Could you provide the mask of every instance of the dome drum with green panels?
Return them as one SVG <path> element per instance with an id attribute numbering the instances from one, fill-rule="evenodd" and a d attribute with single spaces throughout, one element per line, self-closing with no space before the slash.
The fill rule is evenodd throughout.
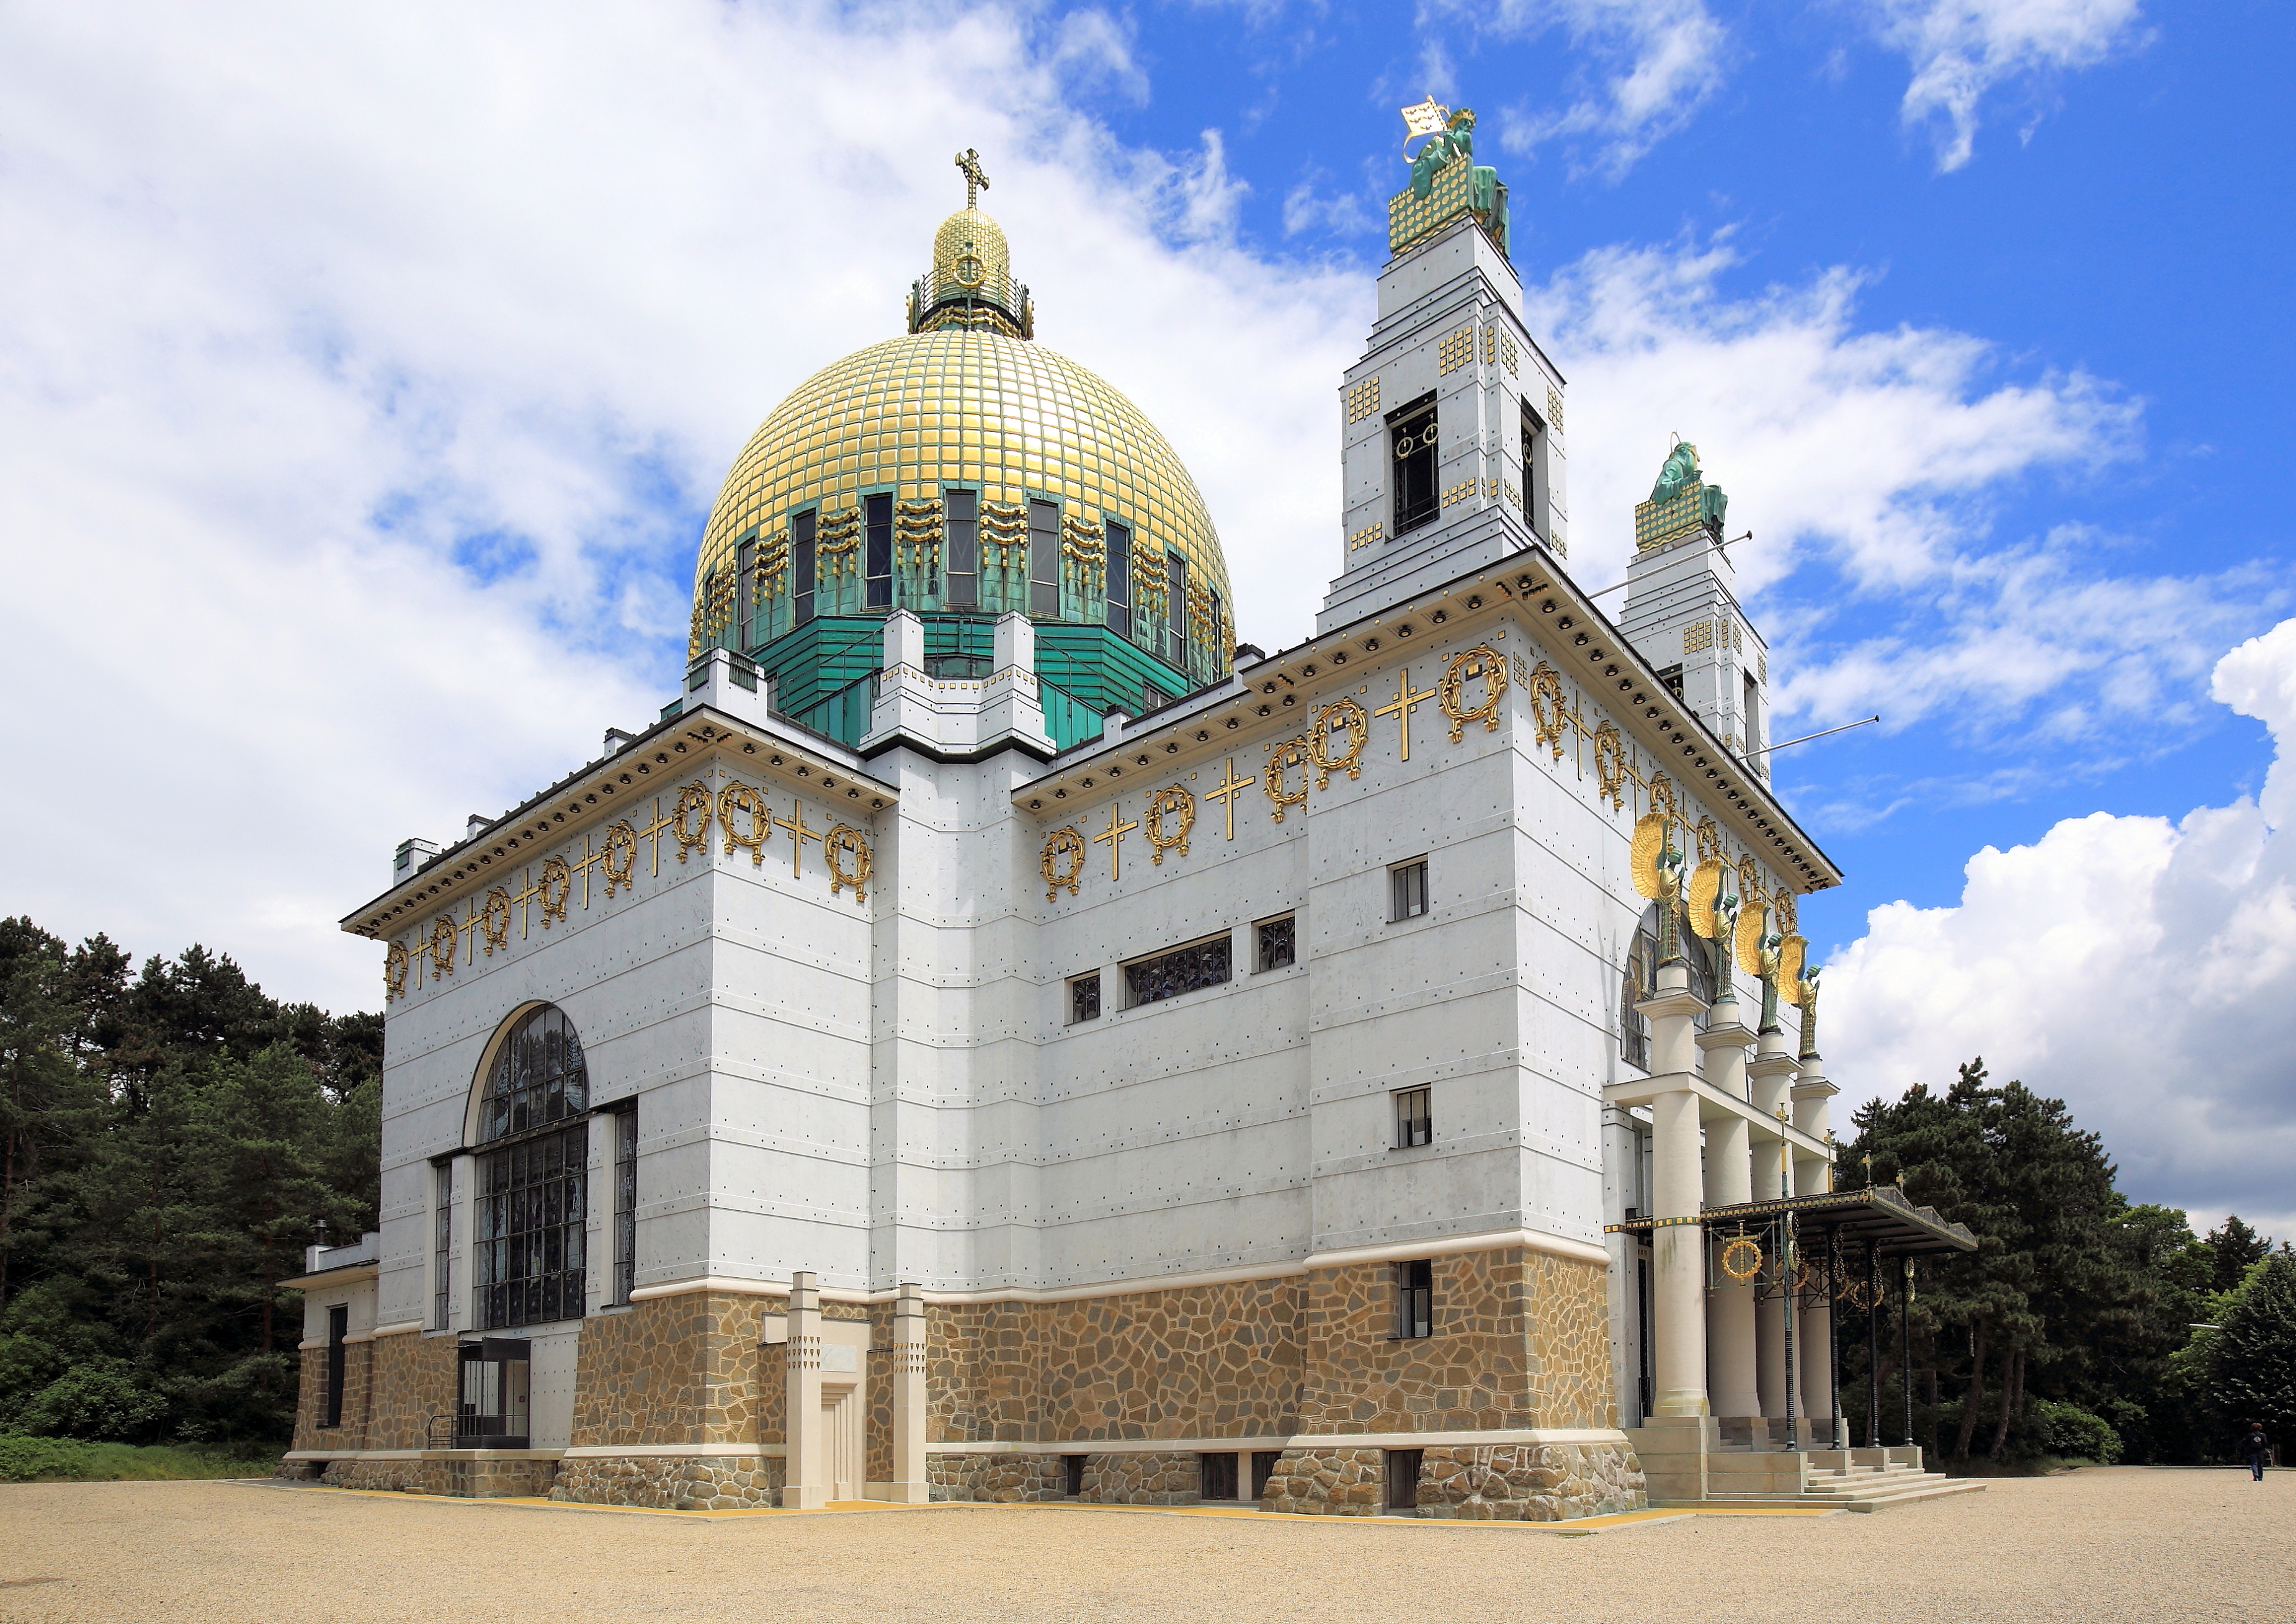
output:
<path id="1" fill-rule="evenodd" d="M 1062 749 L 1096 735 L 1109 710 L 1136 714 L 1226 677 L 1232 662 L 1233 611 L 1223 553 L 1198 489 L 1168 442 L 1128 399 L 1086 368 L 1032 341 L 1033 312 L 996 222 L 972 206 L 950 217 L 936 235 L 934 269 L 911 291 L 909 333 L 873 345 L 825 368 L 792 392 L 756 431 L 729 472 L 709 520 L 697 565 L 690 659 L 719 646 L 750 655 L 775 685 L 776 708 L 815 730 L 856 743 L 867 725 L 886 613 L 906 609 L 924 619 L 929 673 L 955 679 L 987 676 L 996 616 L 1020 611 L 1037 622 L 1037 667 L 1049 731 Z"/>

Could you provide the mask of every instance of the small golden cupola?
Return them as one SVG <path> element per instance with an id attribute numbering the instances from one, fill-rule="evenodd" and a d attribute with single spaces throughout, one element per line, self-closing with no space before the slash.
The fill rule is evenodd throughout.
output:
<path id="1" fill-rule="evenodd" d="M 909 300 L 908 331 L 912 333 L 953 329 L 991 331 L 1019 339 L 1033 338 L 1033 309 L 1027 287 L 1011 277 L 1009 246 L 999 225 L 978 208 L 978 193 L 990 185 L 974 151 L 969 149 L 955 160 L 966 179 L 967 207 L 947 217 L 935 233 L 932 270 L 914 284 Z"/>

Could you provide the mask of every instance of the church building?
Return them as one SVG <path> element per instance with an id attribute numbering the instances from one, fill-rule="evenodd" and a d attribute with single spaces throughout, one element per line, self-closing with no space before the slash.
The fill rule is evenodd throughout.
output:
<path id="1" fill-rule="evenodd" d="M 1641 507 L 1623 601 L 1570 574 L 1566 384 L 1525 323 L 1502 183 L 1472 155 L 1472 114 L 1428 105 L 1406 114 L 1425 142 L 1395 198 L 1370 339 L 1332 403 L 1345 486 L 1314 636 L 1273 655 L 1244 644 L 1214 517 L 1171 445 L 1117 388 L 1042 344 L 976 158 L 908 299 L 907 330 L 824 368 L 775 408 L 732 465 L 701 537 L 684 688 L 649 726 L 452 842 L 401 844 L 385 890 L 342 922 L 379 946 L 386 1000 L 379 1234 L 310 1255 L 292 1473 L 348 1486 L 691 1508 L 1017 1498 L 1556 1521 L 1716 1496 L 1729 1457 L 1763 1458 L 1754 1493 L 1804 1493 L 1822 1471 L 1903 1474 L 1918 1453 L 1838 1448 L 1828 1315 L 1916 1253 L 1961 1242 L 1887 1192 L 1833 1192 L 1832 1136 L 1796 901 L 1841 876 L 1769 790 L 1766 644 L 1734 596 L 1724 495 L 1678 443 Z"/>

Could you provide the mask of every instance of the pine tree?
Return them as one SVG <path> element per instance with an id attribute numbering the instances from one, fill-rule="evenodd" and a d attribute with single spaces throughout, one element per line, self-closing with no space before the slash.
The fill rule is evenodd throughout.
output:
<path id="1" fill-rule="evenodd" d="M 2203 1237 L 2214 1258 L 2209 1291 L 2221 1293 L 2239 1289 L 2250 1267 L 2272 1251 L 2272 1241 L 2260 1236 L 2236 1214 L 2228 1214 L 2224 1224 Z"/>
<path id="2" fill-rule="evenodd" d="M 2206 1338 L 2206 1389 L 2209 1405 L 2225 1437 L 2247 1422 L 2258 1423 L 2284 1448 L 2296 1444 L 2296 1257 L 2276 1252 L 2268 1254 L 2239 1291 L 2218 1330 Z"/>

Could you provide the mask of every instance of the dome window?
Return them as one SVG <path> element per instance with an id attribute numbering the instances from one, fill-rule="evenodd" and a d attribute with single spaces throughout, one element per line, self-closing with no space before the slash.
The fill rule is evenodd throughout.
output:
<path id="1" fill-rule="evenodd" d="M 814 617 L 816 562 L 816 510 L 808 509 L 793 515 L 791 521 L 792 626 L 803 626 Z"/>
<path id="2" fill-rule="evenodd" d="M 947 552 L 947 605 L 952 610 L 970 610 L 978 606 L 979 510 L 980 493 L 975 489 L 949 488 L 944 494 Z"/>
<path id="3" fill-rule="evenodd" d="M 1167 624 L 1168 642 L 1166 661 L 1185 675 L 1188 669 L 1187 651 L 1189 623 L 1187 589 L 1187 562 L 1184 555 L 1174 552 L 1167 556 L 1167 572 L 1168 600 Z"/>
<path id="4" fill-rule="evenodd" d="M 890 492 L 865 497 L 865 606 L 872 610 L 885 610 L 892 607 L 893 499 Z"/>
<path id="5" fill-rule="evenodd" d="M 1057 503 L 1034 497 L 1028 503 L 1029 614 L 1037 619 L 1058 619 L 1060 612 L 1059 556 L 1059 508 Z"/>
<path id="6" fill-rule="evenodd" d="M 1127 525 L 1111 519 L 1105 524 L 1105 624 L 1115 634 L 1128 638 L 1131 635 L 1131 606 L 1130 573 L 1131 530 Z"/>

